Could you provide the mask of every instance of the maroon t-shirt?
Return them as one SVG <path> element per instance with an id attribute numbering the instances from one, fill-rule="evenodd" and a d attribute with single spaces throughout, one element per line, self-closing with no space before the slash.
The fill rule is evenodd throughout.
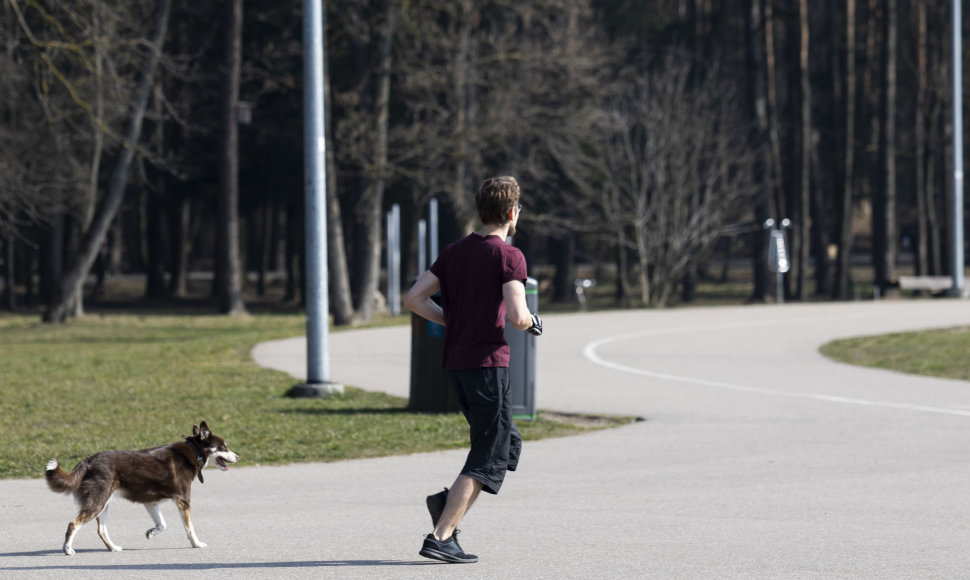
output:
<path id="1" fill-rule="evenodd" d="M 443 364 L 444 369 L 465 369 L 491 367 L 508 367 L 510 351 L 504 337 L 506 311 L 502 288 L 503 284 L 514 280 L 527 281 L 527 268 L 525 258 L 520 250 L 494 235 L 483 237 L 474 233 L 444 248 L 430 270 L 441 282 L 441 304 L 446 322 Z"/>

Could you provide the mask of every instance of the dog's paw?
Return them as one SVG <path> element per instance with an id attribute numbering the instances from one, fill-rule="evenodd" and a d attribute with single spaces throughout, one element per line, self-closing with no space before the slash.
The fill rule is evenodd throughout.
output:
<path id="1" fill-rule="evenodd" d="M 119 546 L 115 545 L 109 548 L 110 551 L 115 552 L 122 552 L 123 550 L 123 548 Z"/>
<path id="2" fill-rule="evenodd" d="M 65 555 L 66 555 L 70 556 L 75 554 L 76 553 L 74 549 L 70 547 L 66 546 L 65 546 L 63 550 Z"/>
<path id="3" fill-rule="evenodd" d="M 199 541 L 200 542 L 194 542 L 193 545 L 194 548 L 206 548 L 207 546 L 207 544 Z"/>
<path id="4" fill-rule="evenodd" d="M 148 530 L 145 532 L 146 539 L 150 540 L 160 532 L 157 528 L 152 528 Z"/>

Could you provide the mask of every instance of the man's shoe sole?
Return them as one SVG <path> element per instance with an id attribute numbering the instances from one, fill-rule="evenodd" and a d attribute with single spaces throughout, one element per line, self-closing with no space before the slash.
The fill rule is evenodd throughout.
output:
<path id="1" fill-rule="evenodd" d="M 460 558 L 454 556 L 440 551 L 425 547 L 418 554 L 424 557 L 441 561 L 448 563 L 477 563 L 478 559 L 476 556 Z"/>

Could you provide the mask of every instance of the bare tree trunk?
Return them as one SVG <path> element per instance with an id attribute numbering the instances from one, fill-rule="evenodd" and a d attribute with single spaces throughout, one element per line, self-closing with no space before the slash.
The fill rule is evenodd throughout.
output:
<path id="1" fill-rule="evenodd" d="M 325 147 L 327 183 L 326 191 L 328 228 L 328 266 L 330 277 L 330 307 L 334 324 L 339 326 L 351 324 L 354 316 L 354 312 L 346 253 L 342 214 L 338 195 L 336 165 L 334 147 Z M 332 134 L 333 118 L 331 112 L 331 87 L 329 77 L 330 67 L 324 67 L 325 115 L 327 122 L 325 127 L 327 143 L 333 143 Z M 323 31 L 327 30 L 326 17 L 326 10 L 323 10 Z"/>
<path id="2" fill-rule="evenodd" d="M 126 222 L 129 227 L 129 242 L 128 249 L 134 247 L 138 251 L 129 251 L 129 257 L 133 269 L 137 271 L 146 271 L 148 266 L 147 225 L 148 221 L 147 217 L 149 210 L 149 184 L 144 173 L 144 165 L 139 165 L 133 179 L 133 186 L 138 191 L 137 200 L 137 206 L 135 210 L 135 219 L 131 219 Z"/>
<path id="3" fill-rule="evenodd" d="M 616 280 L 615 297 L 616 305 L 621 308 L 625 308 L 629 307 L 629 296 L 630 292 L 627 271 L 628 255 L 625 243 L 625 238 L 621 232 L 617 230 L 615 251 L 616 253 Z"/>
<path id="4" fill-rule="evenodd" d="M 171 295 L 180 298 L 186 297 L 188 293 L 188 264 L 194 236 L 192 225 L 192 205 L 190 199 L 183 195 L 177 202 L 172 219 L 171 238 L 173 242 L 171 252 L 172 263 L 170 269 L 171 275 L 169 289 Z"/>
<path id="5" fill-rule="evenodd" d="M 815 128 L 812 139 L 811 163 L 815 184 L 810 197 L 811 201 L 811 219 L 812 227 L 810 233 L 811 245 L 810 252 L 814 257 L 814 276 L 816 283 L 814 294 L 818 296 L 828 295 L 831 290 L 830 263 L 828 254 L 829 242 L 826 192 L 830 191 L 832 187 L 832 177 L 830 173 L 823 171 L 823 165 L 820 161 L 823 155 L 828 155 L 831 151 L 820 149 L 821 140 L 819 130 Z M 830 166 L 834 161 L 828 157 L 825 167 Z"/>
<path id="6" fill-rule="evenodd" d="M 123 250 L 124 246 L 123 241 L 124 237 L 124 233 L 120 217 L 116 218 L 110 227 L 108 255 L 108 264 L 107 271 L 113 274 L 118 274 L 122 272 L 123 268 Z"/>
<path id="7" fill-rule="evenodd" d="M 881 163 L 878 174 L 879 188 L 875 193 L 878 203 L 873 204 L 873 227 L 875 239 L 873 245 L 875 277 L 874 284 L 884 292 L 888 290 L 895 278 L 896 246 L 896 182 L 895 152 L 896 124 L 896 63 L 897 41 L 897 0 L 885 0 L 885 32 L 883 45 L 884 73 L 880 112 L 881 121 L 880 146 Z"/>
<path id="8" fill-rule="evenodd" d="M 925 0 L 916 0 L 917 48 L 917 99 L 915 115 L 916 178 L 917 226 L 916 255 L 915 266 L 916 274 L 928 274 L 928 255 L 926 159 L 926 124 L 925 110 L 927 99 L 927 41 L 926 8 Z"/>
<path id="9" fill-rule="evenodd" d="M 162 171 L 157 171 L 154 180 L 149 179 L 145 182 L 154 181 L 154 184 L 146 183 L 147 196 L 146 229 L 147 269 L 145 297 L 151 299 L 165 298 L 167 292 L 164 279 L 166 262 L 164 255 L 165 205 L 165 178 Z M 161 88 L 157 86 L 154 102 L 155 128 L 154 133 L 155 153 L 162 159 L 165 153 L 164 130 L 164 115 Z"/>
<path id="10" fill-rule="evenodd" d="M 843 299 L 849 298 L 851 278 L 851 259 L 853 240 L 853 200 L 855 165 L 855 147 L 856 73 L 855 60 L 856 42 L 855 38 L 856 0 L 846 0 L 846 88 L 845 111 L 845 167 L 842 204 L 839 218 L 840 228 L 840 238 L 835 289 L 835 297 Z"/>
<path id="11" fill-rule="evenodd" d="M 474 220 L 468 201 L 467 148 L 467 119 L 469 96 L 470 61 L 472 28 L 472 4 L 467 0 L 460 0 L 459 17 L 458 48 L 455 54 L 454 65 L 453 105 L 455 109 L 456 120 L 454 133 L 457 147 L 455 167 L 454 185 L 448 192 L 449 200 L 461 234 L 466 235 L 472 232 Z"/>
<path id="12" fill-rule="evenodd" d="M 53 216 L 49 232 L 41 246 L 39 258 L 40 263 L 39 268 L 40 279 L 39 290 L 42 300 L 46 303 L 52 302 L 62 279 L 62 273 L 63 257 L 62 257 L 64 222 L 63 215 L 58 214 Z M 73 312 L 72 307 L 69 312 Z"/>
<path id="13" fill-rule="evenodd" d="M 800 46 L 799 55 L 799 63 L 801 114 L 801 125 L 800 200 L 796 224 L 798 236 L 797 285 L 797 298 L 804 301 L 806 293 L 806 270 L 808 266 L 812 220 L 811 215 L 811 176 L 812 142 L 813 133 L 811 111 L 811 88 L 809 64 L 809 54 L 810 48 L 808 11 L 807 0 L 799 0 Z"/>
<path id="14" fill-rule="evenodd" d="M 89 228 L 95 211 L 98 197 L 98 182 L 104 146 L 104 133 L 97 123 L 95 119 L 91 119 L 91 130 L 94 139 L 87 191 L 85 195 L 85 202 L 79 222 L 79 227 L 74 234 L 77 239 Z M 94 51 L 94 113 L 97 120 L 104 119 L 103 54 L 97 46 Z M 93 38 L 100 40 L 102 24 L 101 4 L 96 3 L 92 5 L 93 11 L 92 16 Z M 83 282 L 76 291 L 71 317 L 79 317 L 84 315 L 84 287 Z"/>
<path id="15" fill-rule="evenodd" d="M 687 271 L 684 275 L 681 283 L 682 289 L 680 298 L 682 302 L 686 304 L 693 303 L 696 299 L 696 294 L 698 278 L 698 267 L 696 262 L 691 261 L 687 267 Z M 730 253 L 729 251 L 724 264 L 725 273 L 726 273 L 728 261 L 730 260 Z"/>
<path id="16" fill-rule="evenodd" d="M 350 286 L 349 269 L 347 263 L 341 211 L 337 191 L 336 164 L 333 156 L 332 147 L 328 147 L 326 152 L 328 169 L 327 173 L 328 243 L 331 295 L 330 305 L 335 325 L 349 325 L 353 319 L 354 311 Z"/>
<path id="17" fill-rule="evenodd" d="M 553 285 L 553 301 L 561 303 L 575 301 L 575 271 L 574 264 L 575 240 L 573 236 L 568 235 L 554 240 L 550 248 L 555 266 L 555 271 Z"/>
<path id="18" fill-rule="evenodd" d="M 938 35 L 932 35 L 928 38 L 933 42 L 934 85 L 938 87 L 930 114 L 931 119 L 930 162 L 927 169 L 928 197 L 927 214 L 930 239 L 932 274 L 939 275 L 946 273 L 947 269 L 943 264 L 947 251 L 944 247 L 946 236 L 942 213 L 945 215 L 948 204 L 937 198 L 946 197 L 950 184 L 947 176 L 952 175 L 952 126 L 948 121 L 951 102 L 950 80 L 952 76 L 950 65 L 951 42 L 946 34 L 943 39 Z"/>
<path id="19" fill-rule="evenodd" d="M 373 163 L 373 172 L 364 205 L 367 250 L 362 267 L 364 276 L 354 322 L 358 324 L 370 322 L 375 310 L 381 264 L 380 259 L 381 254 L 382 210 L 384 193 L 388 150 L 388 136 L 392 47 L 396 13 L 396 3 L 391 2 L 387 12 L 379 68 L 376 107 L 375 141 Z"/>
<path id="20" fill-rule="evenodd" d="M 939 222 L 937 211 L 937 192 L 944 188 L 937 188 L 937 169 L 940 162 L 941 149 L 939 143 L 945 132 L 942 128 L 942 118 L 943 104 L 942 99 L 937 99 L 931 111 L 929 126 L 934 134 L 939 136 L 930 140 L 927 155 L 928 161 L 926 171 L 926 209 L 927 225 L 929 233 L 929 246 L 930 254 L 929 273 L 933 275 L 939 275 L 943 272 L 942 267 L 942 247 Z M 945 74 L 946 62 L 940 61 L 941 74 Z"/>
<path id="21" fill-rule="evenodd" d="M 243 267 L 239 251 L 240 235 L 240 220 L 238 212 L 239 189 L 238 168 L 238 124 L 237 113 L 239 97 L 242 53 L 243 0 L 231 0 L 226 35 L 226 52 L 224 96 L 222 119 L 222 135 L 220 173 L 221 190 L 219 227 L 222 256 L 220 267 L 219 309 L 221 313 L 233 315 L 246 314 L 246 309 L 242 295 L 242 285 Z"/>
<path id="22" fill-rule="evenodd" d="M 770 142 L 769 131 L 767 92 L 765 74 L 766 70 L 763 29 L 765 25 L 763 13 L 761 7 L 762 0 L 750 0 L 745 15 L 747 35 L 746 57 L 748 76 L 748 101 L 752 107 L 749 112 L 756 128 L 755 139 L 759 146 Z M 754 232 L 751 246 L 753 254 L 753 291 L 750 300 L 754 302 L 765 302 L 769 291 L 769 274 L 767 264 L 767 238 L 761 230 Z M 760 194 L 756 197 L 755 218 L 758 224 L 762 224 L 769 218 L 781 219 L 773 207 L 771 169 L 772 165 L 771 148 L 762 149 L 769 155 L 758 164 L 757 178 L 760 184 Z"/>
<path id="23" fill-rule="evenodd" d="M 773 0 L 765 0 L 764 10 L 764 28 L 766 71 L 766 82 L 769 118 L 769 132 L 771 144 L 771 158 L 774 184 L 776 188 L 775 195 L 776 199 L 774 206 L 777 210 L 776 221 L 789 217 L 787 205 L 785 201 L 780 138 L 779 106 L 777 94 L 777 71 L 774 41 L 774 29 Z"/>
<path id="24" fill-rule="evenodd" d="M 304 286 L 303 282 L 304 278 L 301 266 L 301 246 L 301 242 L 304 238 L 303 232 L 304 220 L 300 219 L 301 214 L 298 209 L 301 205 L 293 203 L 287 205 L 285 219 L 286 226 L 285 255 L 286 287 L 284 301 L 291 302 L 299 299 L 302 303 Z"/>
<path id="25" fill-rule="evenodd" d="M 37 294 L 38 289 L 34 282 L 35 277 L 34 274 L 37 267 L 39 252 L 34 248 L 29 248 L 24 259 L 23 276 L 25 289 L 24 294 L 25 305 L 32 308 L 37 302 L 38 297 Z"/>
<path id="26" fill-rule="evenodd" d="M 269 268 L 270 257 L 272 249 L 272 226 L 274 211 L 273 203 L 269 202 L 264 205 L 258 210 L 259 222 L 259 227 L 258 254 L 254 261 L 258 261 L 257 282 L 256 292 L 258 296 L 265 296 L 266 292 L 267 275 Z"/>
<path id="27" fill-rule="evenodd" d="M 151 93 L 154 76 L 162 52 L 171 8 L 171 0 L 158 0 L 150 52 L 146 59 L 143 75 L 137 90 L 125 135 L 125 145 L 114 168 L 107 191 L 93 218 L 91 226 L 85 233 L 79 246 L 77 257 L 57 288 L 43 315 L 44 322 L 64 322 L 70 317 L 70 306 L 97 256 L 100 245 L 123 199 L 129 170 L 140 135 L 144 116 Z"/>
<path id="28" fill-rule="evenodd" d="M 16 310 L 16 291 L 15 268 L 15 250 L 13 234 L 7 232 L 2 239 L 4 250 L 4 289 L 3 302 L 7 310 L 12 312 Z"/>
<path id="29" fill-rule="evenodd" d="M 879 20 L 880 0 L 868 0 L 865 47 L 865 61 L 866 65 L 862 78 L 862 92 L 861 101 L 864 105 L 866 120 L 864 124 L 866 129 L 864 152 L 860 159 L 860 175 L 866 177 L 859 180 L 860 196 L 870 203 L 871 214 L 879 203 L 873 176 L 878 172 L 879 160 L 878 153 L 880 140 L 879 95 L 880 91 L 876 88 L 878 70 Z M 876 243 L 875 220 L 871 220 L 872 237 L 870 243 L 870 258 L 874 264 L 876 255 L 873 247 Z"/>
<path id="30" fill-rule="evenodd" d="M 652 291 L 649 273 L 650 264 L 647 245 L 647 223 L 643 220 L 637 219 L 635 225 L 634 230 L 637 249 L 637 256 L 639 268 L 639 282 L 642 305 L 653 304 L 662 308 L 665 305 L 666 297 L 661 298 L 661 303 L 656 303 L 651 300 L 651 291 Z"/>

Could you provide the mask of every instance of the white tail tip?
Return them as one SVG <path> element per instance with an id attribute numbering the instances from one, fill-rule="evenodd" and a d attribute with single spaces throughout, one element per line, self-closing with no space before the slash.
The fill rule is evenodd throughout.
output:
<path id="1" fill-rule="evenodd" d="M 58 466 L 58 461 L 55 459 L 51 459 L 47 464 L 45 471 L 51 471 L 55 470 Z"/>

